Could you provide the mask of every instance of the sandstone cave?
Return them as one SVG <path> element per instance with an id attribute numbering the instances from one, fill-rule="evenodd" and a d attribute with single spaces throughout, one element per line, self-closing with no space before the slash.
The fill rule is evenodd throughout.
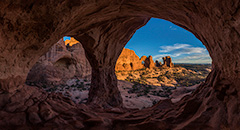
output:
<path id="1" fill-rule="evenodd" d="M 197 43 L 203 45 L 194 35 L 179 27 L 169 22 L 159 19 L 151 19 L 145 26 L 137 31 L 122 51 L 115 65 L 115 72 L 118 81 L 117 86 L 123 100 L 123 108 L 140 109 L 146 108 L 152 106 L 161 100 L 171 99 L 173 103 L 179 102 L 181 98 L 194 92 L 199 85 L 204 82 L 211 69 L 211 60 L 206 49 L 198 46 L 194 47 L 188 44 L 182 44 L 176 43 L 169 47 L 172 41 L 169 43 L 164 43 L 168 46 L 160 46 L 163 52 L 175 52 L 171 54 L 180 64 L 175 63 L 168 54 L 161 54 L 155 53 L 158 55 L 141 56 L 137 55 L 137 52 L 145 50 L 147 52 L 153 53 L 152 46 L 159 46 L 159 44 L 154 45 L 150 39 L 157 39 L 153 41 L 155 42 L 159 40 L 159 43 L 168 39 L 174 39 L 175 42 L 188 42 L 188 41 Z M 81 43 L 72 37 L 65 36 L 50 48 L 47 53 L 40 57 L 28 74 L 26 81 L 27 85 L 40 88 L 50 93 L 60 93 L 64 96 L 71 99 L 75 104 L 87 103 L 89 88 L 90 90 L 91 78 L 91 67 L 85 55 L 85 53 Z M 173 35 L 180 35 L 182 38 L 174 38 Z M 140 46 L 146 43 L 150 48 Z M 165 33 L 168 28 L 170 30 L 168 34 Z M 186 56 L 178 57 L 175 55 L 185 55 Z M 189 64 L 187 63 L 194 61 L 196 63 Z M 187 53 L 196 54 L 192 56 Z M 137 48 L 135 44 L 140 44 Z M 155 56 L 158 60 L 154 61 Z M 161 34 L 156 37 L 157 33 Z M 126 48 L 131 47 L 133 50 Z M 151 28 L 148 30 L 143 28 Z M 184 60 L 186 63 L 182 63 Z M 153 27 L 155 31 L 152 30 Z M 202 60 L 205 56 L 206 58 Z"/>
<path id="2" fill-rule="evenodd" d="M 191 0 L 175 1 L 154 0 L 146 1 L 142 0 L 138 1 L 111 1 L 107 0 L 99 1 L 69 1 L 65 0 L 59 1 L 22 1 L 18 0 L 14 2 L 6 1 L 0 1 L 0 25 L 1 29 L 0 38 L 1 43 L 0 64 L 0 123 L 1 129 L 32 129 L 36 128 L 63 129 L 239 129 L 240 114 L 239 99 L 240 91 L 239 87 L 240 83 L 239 73 L 240 69 L 240 46 L 239 42 L 240 36 L 240 28 L 239 24 L 240 16 L 239 8 L 240 4 L 238 0 L 226 1 L 228 0 L 198 1 Z M 126 43 L 127 43 L 136 30 L 145 25 L 151 17 L 165 19 L 190 31 L 205 45 L 208 50 L 213 62 L 213 67 L 204 84 L 201 84 L 193 94 L 182 99 L 178 103 L 174 104 L 169 100 L 160 101 L 152 107 L 141 110 L 131 110 L 123 108 L 122 99 L 117 87 L 117 79 L 115 73 L 115 66 L 117 59 Z M 63 36 L 70 36 L 74 37 L 81 42 L 86 54 L 87 59 L 92 67 L 92 83 L 90 88 L 88 105 L 77 105 L 67 98 L 57 94 L 49 94 L 35 87 L 30 87 L 24 84 L 28 73 L 33 66 L 39 59 L 55 43 Z"/>

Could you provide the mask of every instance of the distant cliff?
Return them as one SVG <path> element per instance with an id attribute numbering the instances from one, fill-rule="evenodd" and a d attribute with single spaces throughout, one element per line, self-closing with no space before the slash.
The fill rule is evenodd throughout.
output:
<path id="1" fill-rule="evenodd" d="M 164 63 L 162 65 L 162 63 L 158 61 L 154 62 L 152 58 L 152 56 L 143 56 L 140 58 L 138 57 L 134 51 L 126 48 L 124 48 L 117 61 L 115 68 L 116 71 L 120 71 L 124 70 L 127 71 L 132 70 L 136 70 L 145 68 L 149 68 L 149 69 L 157 67 L 174 67 L 172 60 L 170 56 L 163 57 L 163 59 Z"/>

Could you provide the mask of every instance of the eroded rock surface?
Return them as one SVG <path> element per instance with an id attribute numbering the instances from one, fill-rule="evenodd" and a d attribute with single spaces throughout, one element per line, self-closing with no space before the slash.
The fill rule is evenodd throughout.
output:
<path id="1" fill-rule="evenodd" d="M 82 47 L 81 43 L 75 40 L 69 41 L 64 42 L 61 38 L 57 43 L 52 46 L 48 52 L 39 58 L 39 60 L 33 67 L 30 71 L 27 78 L 26 83 L 30 85 L 42 87 L 48 87 L 55 86 L 60 84 L 64 84 L 67 80 L 74 78 L 84 79 L 90 79 L 91 75 L 91 67 L 87 59 L 86 58 L 84 50 Z M 73 39 L 75 38 L 70 38 Z"/>
<path id="2" fill-rule="evenodd" d="M 45 128 L 70 129 L 90 128 L 101 129 L 235 129 L 240 129 L 240 111 L 239 107 L 240 95 L 240 56 L 239 52 L 240 44 L 240 28 L 239 23 L 240 19 L 239 0 L 213 0 L 209 1 L 205 0 L 198 1 L 194 0 L 183 0 L 179 1 L 173 0 L 168 1 L 164 0 L 112 1 L 113 0 L 90 1 L 70 1 L 66 0 L 56 1 L 47 0 L 45 1 L 27 1 L 17 0 L 15 1 L 0 1 L 0 87 L 1 105 L 0 109 L 1 113 L 0 124 L 2 129 L 14 129 L 18 128 L 27 129 Z M 151 17 L 160 18 L 170 21 L 190 31 L 205 45 L 209 52 L 213 62 L 213 69 L 205 82 L 191 95 L 174 104 L 169 100 L 162 101 L 150 108 L 139 111 L 124 112 L 112 107 L 122 107 L 122 101 L 121 96 L 117 88 L 117 80 L 114 72 L 117 59 L 123 48 L 137 29 L 145 25 Z M 94 111 L 86 107 L 75 107 L 75 104 L 71 105 L 60 96 L 56 98 L 37 89 L 32 90 L 27 86 L 23 85 L 29 71 L 42 55 L 47 52 L 49 48 L 61 38 L 61 37 L 66 36 L 73 36 L 82 43 L 84 49 L 87 57 L 92 67 L 92 82 L 89 94 L 89 106 L 96 106 L 96 104 L 105 109 L 100 112 L 92 114 Z M 36 104 L 41 104 L 39 107 L 30 109 L 28 114 L 25 112 L 32 106 L 31 100 Z M 36 94 L 40 94 L 39 98 L 34 98 Z M 28 105 L 22 105 L 29 99 Z M 33 119 L 29 122 L 28 118 Z"/>

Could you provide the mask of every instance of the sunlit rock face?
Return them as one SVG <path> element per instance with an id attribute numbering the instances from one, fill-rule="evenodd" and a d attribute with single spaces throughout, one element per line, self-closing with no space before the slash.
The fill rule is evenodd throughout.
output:
<path id="1" fill-rule="evenodd" d="M 239 4 L 238 0 L 219 0 L 203 1 L 189 0 L 173 1 L 159 0 L 117 1 L 108 0 L 94 1 L 69 1 L 67 0 L 55 1 L 48 0 L 44 1 L 0 1 L 0 89 L 0 121 L 1 129 L 32 129 L 40 127 L 62 129 L 79 129 L 83 128 L 88 129 L 92 128 L 105 129 L 240 129 L 240 108 L 239 110 L 240 102 L 240 72 L 240 55 L 239 51 L 240 45 L 240 28 L 239 23 L 240 19 Z M 130 110 L 124 111 L 113 107 L 122 108 L 122 102 L 121 96 L 117 88 L 117 80 L 114 72 L 117 59 L 125 45 L 137 29 L 145 25 L 151 17 L 161 18 L 172 22 L 190 31 L 205 45 L 208 50 L 213 62 L 213 69 L 206 80 L 191 96 L 187 96 L 176 104 L 171 103 L 170 100 L 161 101 L 154 106 L 150 108 L 139 111 Z M 89 94 L 88 106 L 72 104 L 69 100 L 64 98 L 60 95 L 47 93 L 34 87 L 29 87 L 24 84 L 26 78 L 29 71 L 44 53 L 63 36 L 73 36 L 82 43 L 84 49 L 87 57 L 92 68 L 92 82 Z M 97 106 L 99 109 L 89 109 Z M 101 109 L 101 113 L 97 112 Z"/>
<path id="2" fill-rule="evenodd" d="M 143 56 L 140 58 L 136 55 L 134 51 L 129 49 L 124 48 L 121 53 L 116 63 L 116 65 L 115 70 L 118 71 L 127 71 L 143 69 L 147 68 L 151 69 L 156 67 L 156 65 L 153 60 L 152 57 L 153 56 L 146 57 L 148 56 Z M 159 67 L 161 67 L 160 65 Z"/>
<path id="3" fill-rule="evenodd" d="M 156 66 L 152 58 L 152 56 L 147 57 L 144 61 L 144 66 L 147 68 L 151 68 L 149 69 L 156 67 Z"/>
<path id="4" fill-rule="evenodd" d="M 125 70 L 129 71 L 130 70 L 136 70 L 144 68 L 144 65 L 139 58 L 135 53 L 133 50 L 127 49 L 124 48 L 119 57 L 117 61 L 115 69 L 116 71 Z"/>
<path id="5" fill-rule="evenodd" d="M 173 65 L 172 60 L 170 56 L 167 56 L 162 58 L 163 59 L 163 63 L 162 67 L 174 67 L 174 63 Z"/>

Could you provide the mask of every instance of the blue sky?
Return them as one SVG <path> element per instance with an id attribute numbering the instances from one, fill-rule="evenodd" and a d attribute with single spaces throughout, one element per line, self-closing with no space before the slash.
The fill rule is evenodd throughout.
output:
<path id="1" fill-rule="evenodd" d="M 70 40 L 72 38 L 70 37 L 67 36 L 63 37 L 64 42 L 66 40 Z"/>
<path id="2" fill-rule="evenodd" d="M 165 56 L 171 56 L 173 60 L 173 63 L 211 63 L 211 59 L 207 50 L 205 47 L 193 34 L 186 30 L 168 21 L 160 19 L 152 18 L 145 26 L 136 31 L 136 32 L 132 38 L 127 44 L 125 47 L 134 50 L 139 57 L 145 55 L 147 56 L 152 55 L 154 60 L 158 60 L 162 62 L 162 57 Z"/>

